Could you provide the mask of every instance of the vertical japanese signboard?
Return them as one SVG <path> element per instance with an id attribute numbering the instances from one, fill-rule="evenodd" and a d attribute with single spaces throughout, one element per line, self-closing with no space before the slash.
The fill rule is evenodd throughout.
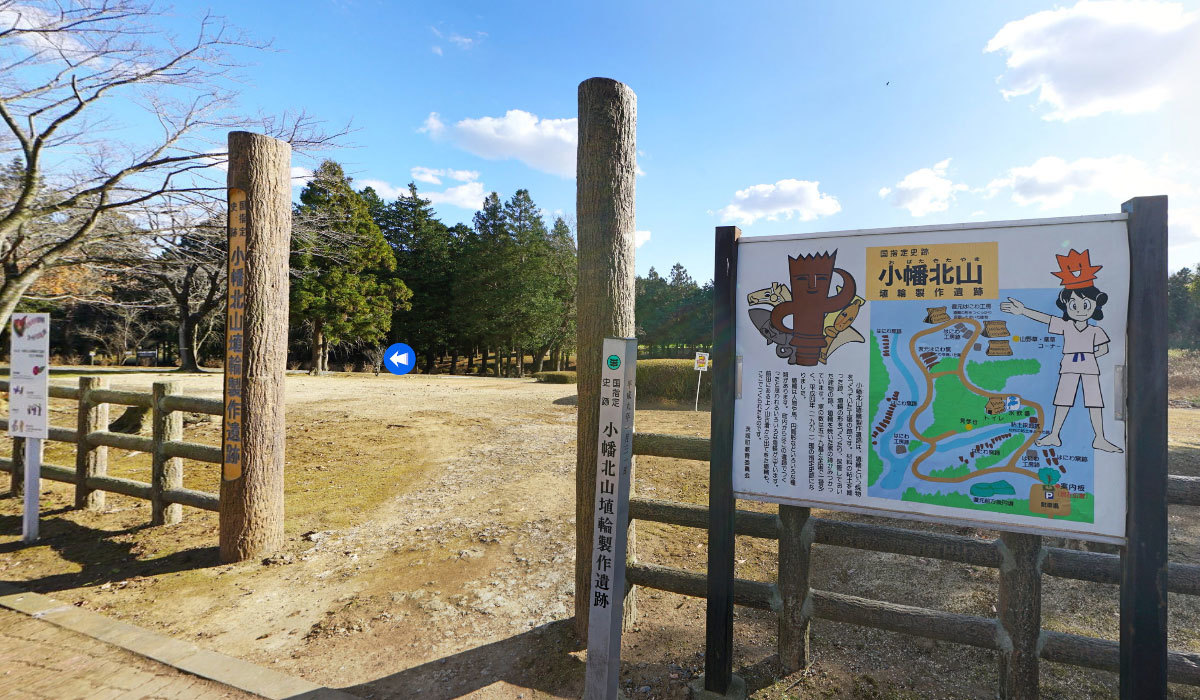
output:
<path id="1" fill-rule="evenodd" d="M 44 439 L 48 437 L 48 402 L 49 336 L 50 319 L 47 313 L 13 313 L 11 324 L 11 350 L 9 404 L 9 436 L 16 437 Z"/>
<path id="2" fill-rule="evenodd" d="M 242 385 L 244 362 L 243 330 L 245 303 L 246 232 L 248 207 L 245 191 L 230 187 L 228 197 L 228 286 L 226 323 L 223 440 L 223 477 L 226 481 L 238 479 L 242 472 Z"/>
<path id="3" fill-rule="evenodd" d="M 1129 254 L 1125 215 L 742 239 L 738 247 L 736 342 L 740 379 L 734 413 L 734 488 L 738 497 L 915 518 L 1118 542 L 1124 537 L 1126 498 L 1125 424 L 1114 407 L 1125 400 L 1119 377 L 1126 361 L 1127 313 L 1129 294 Z"/>
<path id="4" fill-rule="evenodd" d="M 586 687 L 584 696 L 586 700 L 615 700 L 618 688 L 626 554 L 635 398 L 636 339 L 605 338 L 603 342 L 595 500 L 592 573 L 589 598 L 590 604 Z"/>

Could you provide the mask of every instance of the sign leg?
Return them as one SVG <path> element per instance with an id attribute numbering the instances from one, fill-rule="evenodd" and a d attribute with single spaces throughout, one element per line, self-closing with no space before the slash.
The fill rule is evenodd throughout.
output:
<path id="1" fill-rule="evenodd" d="M 23 523 L 23 541 L 27 543 L 35 542 L 38 538 L 40 485 L 40 470 L 42 458 L 42 440 L 38 438 L 28 438 L 26 442 L 25 463 L 25 485 Z"/>

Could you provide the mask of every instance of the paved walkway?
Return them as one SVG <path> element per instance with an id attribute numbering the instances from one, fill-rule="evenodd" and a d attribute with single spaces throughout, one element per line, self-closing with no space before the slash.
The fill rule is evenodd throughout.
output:
<path id="1" fill-rule="evenodd" d="M 110 698 L 194 698 L 201 700 L 224 698 L 252 698 L 256 696 L 189 674 L 131 653 L 114 646 L 59 627 L 49 622 L 0 608 L 0 682 L 0 698 L 104 700 Z"/>
<path id="2" fill-rule="evenodd" d="M 251 698 L 323 700 L 353 700 L 353 696 L 255 665 L 40 595 L 0 582 L 0 698 L 104 700 L 110 698 L 184 699 Z"/>

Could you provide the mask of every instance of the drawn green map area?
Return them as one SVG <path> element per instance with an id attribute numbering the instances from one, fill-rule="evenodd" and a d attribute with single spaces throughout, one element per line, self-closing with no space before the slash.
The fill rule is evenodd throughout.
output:
<path id="1" fill-rule="evenodd" d="M 1046 448 L 1037 444 L 1055 410 L 1052 402 L 1062 356 L 1061 337 L 1050 335 L 1045 324 L 1001 312 L 996 300 L 979 300 L 969 304 L 948 304 L 936 314 L 921 301 L 873 301 L 873 324 L 870 339 L 868 490 L 869 496 L 954 508 L 1086 522 L 1093 522 L 1094 508 L 1092 433 L 1087 428 L 1085 411 L 1070 411 L 1068 421 L 1083 422 L 1085 431 L 1062 431 L 1063 445 Z M 1038 290 L 1013 290 L 1013 294 L 1030 297 Z"/>

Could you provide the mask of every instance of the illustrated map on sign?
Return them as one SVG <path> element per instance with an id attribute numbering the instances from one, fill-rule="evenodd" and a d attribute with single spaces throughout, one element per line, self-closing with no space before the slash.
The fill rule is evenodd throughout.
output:
<path id="1" fill-rule="evenodd" d="M 868 495 L 875 497 L 971 509 L 1090 522 L 1094 520 L 1094 438 L 1086 411 L 1067 411 L 1058 446 L 1043 437 L 1052 425 L 1059 367 L 1063 359 L 1063 336 L 1049 333 L 1046 324 L 1002 311 L 999 299 L 925 304 L 903 301 L 876 301 L 870 338 L 871 353 L 869 410 Z M 1041 308 L 1054 309 L 1058 289 L 1001 290 L 1000 298 L 1021 298 Z"/>

